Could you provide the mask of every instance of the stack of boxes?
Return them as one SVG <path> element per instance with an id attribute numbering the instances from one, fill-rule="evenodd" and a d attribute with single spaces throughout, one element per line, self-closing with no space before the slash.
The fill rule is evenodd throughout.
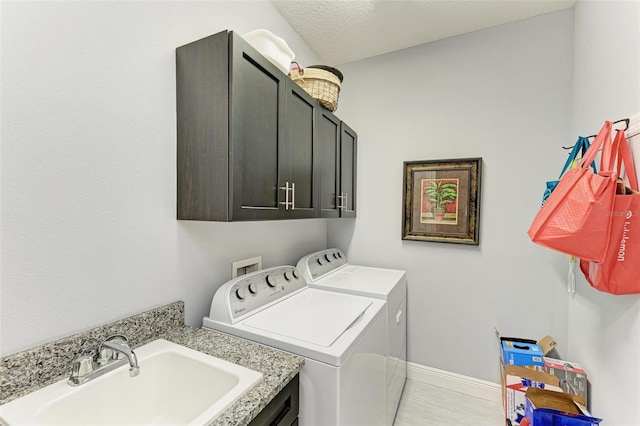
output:
<path id="1" fill-rule="evenodd" d="M 503 337 L 495 330 L 500 343 L 503 398 L 507 426 L 544 426 L 554 424 L 544 421 L 541 416 L 549 415 L 545 410 L 558 411 L 562 413 L 572 413 L 571 424 L 578 426 L 590 426 L 599 424 L 600 419 L 592 418 L 586 409 L 588 384 L 586 372 L 577 364 L 546 356 L 557 346 L 555 340 L 549 335 L 538 341 L 527 339 Z M 585 419 L 578 419 L 577 415 L 581 415 Z"/>

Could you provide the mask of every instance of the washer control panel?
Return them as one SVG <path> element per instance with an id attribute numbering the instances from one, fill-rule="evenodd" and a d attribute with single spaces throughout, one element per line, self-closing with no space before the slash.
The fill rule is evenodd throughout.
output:
<path id="1" fill-rule="evenodd" d="M 305 278 L 308 282 L 312 282 L 348 263 L 345 255 L 340 249 L 332 248 L 309 254 L 298 261 L 297 267 L 302 273 Z"/>
<path id="2" fill-rule="evenodd" d="M 264 307 L 307 287 L 307 283 L 298 269 L 292 266 L 280 266 L 266 269 L 240 276 L 222 285 L 216 292 L 213 299 L 209 318 L 226 323 L 232 324 L 244 316 L 262 309 Z"/>

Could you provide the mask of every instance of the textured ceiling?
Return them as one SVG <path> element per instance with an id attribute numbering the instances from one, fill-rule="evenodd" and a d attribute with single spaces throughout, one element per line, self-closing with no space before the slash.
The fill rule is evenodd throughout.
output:
<path id="1" fill-rule="evenodd" d="M 445 38 L 572 7 L 577 0 L 414 0 L 410 1 L 398 0 L 271 0 L 274 6 L 292 27 L 319 57 L 324 64 L 338 65 Z"/>

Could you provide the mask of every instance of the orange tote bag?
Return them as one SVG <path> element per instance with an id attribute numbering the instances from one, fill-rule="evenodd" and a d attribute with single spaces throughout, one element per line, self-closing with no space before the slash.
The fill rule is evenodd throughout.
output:
<path id="1" fill-rule="evenodd" d="M 598 290 L 616 295 L 640 293 L 640 194 L 638 190 L 638 182 L 630 151 L 623 131 L 618 131 L 614 151 L 617 147 L 618 163 L 617 171 L 620 175 L 622 161 L 625 167 L 625 173 L 629 182 L 630 188 L 626 188 L 623 183 L 618 186 L 618 192 L 615 196 L 614 206 L 610 213 L 612 220 L 611 234 L 606 255 L 602 262 L 591 262 L 584 260 L 580 260 L 580 268 L 590 285 Z M 615 159 L 615 151 L 611 157 Z"/>
<path id="2" fill-rule="evenodd" d="M 607 120 L 576 168 L 570 169 L 563 175 L 555 189 L 535 217 L 528 231 L 529 236 L 533 242 L 542 246 L 586 260 L 599 262 L 604 260 L 607 251 L 611 228 L 612 216 L 605 213 L 612 211 L 616 187 L 616 176 L 610 168 L 601 170 L 597 175 L 589 165 L 593 162 L 600 148 L 608 144 L 607 149 L 611 149 L 611 135 L 612 123 Z"/>

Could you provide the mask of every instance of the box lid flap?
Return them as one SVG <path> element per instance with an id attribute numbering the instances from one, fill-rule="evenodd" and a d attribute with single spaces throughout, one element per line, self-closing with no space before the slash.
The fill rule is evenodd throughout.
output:
<path id="1" fill-rule="evenodd" d="M 549 408 L 573 414 L 583 414 L 590 415 L 587 411 L 585 414 L 586 408 L 583 412 L 584 401 L 584 397 L 567 393 L 561 393 L 533 387 L 529 387 L 526 392 L 526 396 L 534 408 Z"/>
<path id="2" fill-rule="evenodd" d="M 547 354 L 556 347 L 557 343 L 553 337 L 547 335 L 537 342 L 537 344 L 541 347 L 542 351 L 545 355 Z"/>

